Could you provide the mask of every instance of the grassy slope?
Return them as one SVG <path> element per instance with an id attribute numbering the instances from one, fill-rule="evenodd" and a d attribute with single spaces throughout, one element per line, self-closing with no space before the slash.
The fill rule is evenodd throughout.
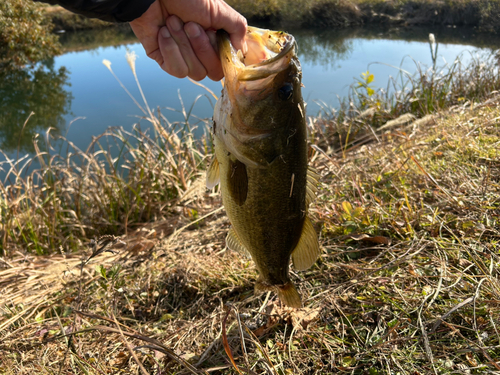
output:
<path id="1" fill-rule="evenodd" d="M 305 299 L 305 308 L 296 312 L 282 308 L 273 296 L 253 296 L 255 273 L 252 262 L 224 249 L 224 238 L 229 226 L 217 194 L 198 198 L 204 182 L 197 168 L 206 159 L 207 147 L 198 152 L 186 138 L 166 135 L 159 143 L 148 141 L 125 152 L 132 177 L 124 179 L 111 167 L 111 174 L 94 155 L 84 155 L 84 168 L 51 160 L 45 170 L 14 187 L 2 187 L 6 191 L 0 230 L 9 258 L 0 258 L 0 374 L 55 373 L 161 373 L 187 373 L 196 371 L 225 374 L 236 373 L 223 346 L 227 343 L 239 368 L 252 367 L 248 373 L 299 374 L 351 373 L 493 373 L 500 371 L 499 284 L 498 280 L 500 200 L 500 157 L 499 98 L 495 98 L 480 105 L 464 104 L 433 118 L 408 125 L 389 125 L 346 149 L 337 148 L 346 141 L 320 135 L 325 119 L 311 119 L 313 142 L 324 150 L 313 155 L 313 162 L 322 175 L 320 194 L 310 211 L 321 239 L 323 256 L 311 270 L 292 275 Z M 82 239 L 100 231 L 126 233 L 128 225 L 152 220 L 151 224 L 121 237 L 117 254 L 99 252 L 99 246 L 83 252 Z M 28 246 L 31 252 L 50 253 L 59 244 L 80 250 L 70 255 L 32 256 L 15 252 Z M 144 139 L 143 135 L 118 133 L 112 139 Z M 156 351 L 145 348 L 134 353 L 129 348 L 147 344 L 151 337 L 159 341 L 149 342 Z M 43 189 L 31 193 L 28 187 L 43 179 Z M 464 77 L 463 82 L 481 82 L 473 75 Z M 390 118 L 384 109 L 374 117 Z M 366 124 L 355 121 L 362 133 Z M 90 259 L 81 271 L 81 259 Z M 237 310 L 242 321 L 235 319 Z"/>
<path id="2" fill-rule="evenodd" d="M 256 374 L 365 374 L 498 373 L 500 369 L 500 284 L 498 276 L 500 257 L 500 154 L 500 100 L 498 96 L 480 105 L 466 104 L 419 123 L 390 126 L 377 131 L 377 137 L 346 150 L 335 150 L 332 143 L 311 158 L 322 176 L 319 197 L 309 210 L 320 234 L 322 257 L 310 270 L 292 275 L 306 301 L 304 309 L 293 311 L 281 307 L 275 296 L 254 296 L 252 288 L 257 275 L 252 263 L 238 254 L 224 250 L 224 238 L 229 225 L 216 194 L 191 202 L 187 207 L 196 207 L 198 216 L 210 215 L 190 226 L 183 225 L 194 220 L 192 208 L 179 208 L 181 214 L 150 225 L 125 237 L 126 245 L 116 245 L 119 254 L 102 253 L 93 257 L 81 273 L 80 258 L 90 258 L 90 252 L 46 257 L 19 255 L 0 263 L 0 370 L 1 374 L 104 373 L 180 374 L 195 373 L 236 374 L 223 347 L 226 343 L 242 373 Z M 131 347 L 150 345 L 134 352 Z M 145 336 L 159 340 L 147 343 Z M 312 126 L 321 126 L 317 119 Z"/>
<path id="3" fill-rule="evenodd" d="M 339 28 L 367 23 L 379 23 L 383 25 L 410 25 L 421 24 L 473 26 L 487 32 L 498 32 L 500 22 L 500 0 L 463 0 L 457 1 L 411 0 L 388 1 L 376 0 L 303 0 L 299 1 L 277 0 L 228 0 L 227 2 L 248 19 L 250 24 L 271 22 L 276 27 L 279 23 L 283 27 L 292 26 L 296 28 L 300 26 L 311 28 L 325 27 L 330 28 Z M 57 29 L 74 30 L 109 27 L 113 24 L 76 15 L 60 7 L 54 6 L 44 6 L 48 15 L 53 21 Z"/>

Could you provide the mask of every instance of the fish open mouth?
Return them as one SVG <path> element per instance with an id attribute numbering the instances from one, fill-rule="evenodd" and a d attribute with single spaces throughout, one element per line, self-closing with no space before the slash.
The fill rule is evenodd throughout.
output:
<path id="1" fill-rule="evenodd" d="M 292 99 L 294 86 L 300 78 L 301 74 L 295 39 L 292 35 L 283 32 L 249 27 L 246 37 L 248 52 L 244 55 L 241 50 L 236 50 L 231 44 L 229 35 L 223 30 L 217 31 L 217 41 L 221 63 L 224 71 L 224 88 L 214 111 L 214 120 L 217 124 L 217 135 L 219 140 L 224 143 L 227 150 L 241 162 L 254 168 L 266 168 L 276 157 L 274 150 L 268 153 L 262 152 L 263 144 L 272 144 L 280 130 L 288 126 L 288 122 L 277 118 L 285 112 L 285 116 L 291 116 L 288 108 L 300 106 L 300 102 L 294 103 Z M 283 99 L 281 93 L 285 87 L 286 94 Z M 297 98 L 301 100 L 300 91 Z"/>
<path id="2" fill-rule="evenodd" d="M 284 32 L 261 29 L 249 26 L 246 38 L 248 49 L 248 53 L 244 56 L 241 50 L 236 51 L 230 42 L 229 35 L 223 30 L 218 31 L 218 47 L 226 77 L 232 70 L 238 81 L 251 81 L 260 80 L 276 74 L 287 68 L 291 60 L 296 54 L 297 49 L 295 40 L 293 36 Z M 228 67 L 229 63 L 233 67 Z"/>

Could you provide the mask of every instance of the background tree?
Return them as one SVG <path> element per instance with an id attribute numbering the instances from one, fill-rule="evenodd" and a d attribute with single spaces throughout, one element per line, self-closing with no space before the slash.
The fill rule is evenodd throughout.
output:
<path id="1" fill-rule="evenodd" d="M 52 57 L 60 52 L 60 46 L 56 35 L 51 33 L 52 29 L 51 21 L 43 15 L 39 6 L 28 0 L 2 0 L 0 3 L 0 69 L 16 67 L 21 67 L 27 64 L 33 64 L 48 58 Z"/>

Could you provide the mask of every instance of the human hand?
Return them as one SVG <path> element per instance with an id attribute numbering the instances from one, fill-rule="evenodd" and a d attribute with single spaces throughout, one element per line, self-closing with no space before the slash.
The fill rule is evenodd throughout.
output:
<path id="1" fill-rule="evenodd" d="M 216 46 L 215 33 L 216 29 L 224 29 L 230 34 L 231 42 L 238 49 L 242 49 L 245 54 L 247 50 L 245 38 L 247 24 L 245 18 L 238 13 L 222 0 L 156 0 L 143 15 L 130 23 L 132 29 L 144 47 L 148 56 L 153 59 L 168 73 L 179 78 L 189 77 L 198 81 L 208 76 L 211 80 L 219 80 L 223 78 L 223 73 L 220 61 L 214 46 Z"/>

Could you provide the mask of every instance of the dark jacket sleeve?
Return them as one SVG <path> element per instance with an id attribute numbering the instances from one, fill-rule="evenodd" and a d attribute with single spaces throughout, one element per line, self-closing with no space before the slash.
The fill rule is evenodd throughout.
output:
<path id="1" fill-rule="evenodd" d="M 141 16 L 155 0 L 44 0 L 42 1 L 54 5 L 59 5 L 71 11 L 85 16 L 91 18 L 98 18 L 105 21 L 114 22 L 129 22 Z M 38 2 L 43 0 L 34 0 Z"/>

